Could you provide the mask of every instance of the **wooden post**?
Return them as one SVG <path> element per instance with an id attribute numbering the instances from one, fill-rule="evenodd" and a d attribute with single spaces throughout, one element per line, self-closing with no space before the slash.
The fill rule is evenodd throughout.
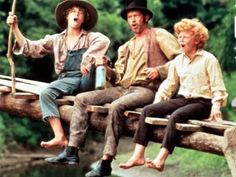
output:
<path id="1" fill-rule="evenodd" d="M 236 97 L 232 100 L 231 105 L 235 110 L 236 108 Z"/>
<path id="2" fill-rule="evenodd" d="M 11 68 L 12 84 L 12 93 L 15 93 L 16 92 L 15 85 L 15 65 L 13 60 L 12 51 L 12 39 L 13 25 L 10 26 L 8 41 L 8 45 L 7 58 L 9 62 Z M 15 14 L 16 4 L 16 0 L 13 0 L 12 8 L 11 11 L 13 15 Z"/>
<path id="3" fill-rule="evenodd" d="M 236 177 L 236 138 L 235 140 L 236 134 L 236 127 L 234 127 L 226 130 L 224 134 L 224 138 L 223 151 L 229 167 L 231 171 L 232 177 Z"/>

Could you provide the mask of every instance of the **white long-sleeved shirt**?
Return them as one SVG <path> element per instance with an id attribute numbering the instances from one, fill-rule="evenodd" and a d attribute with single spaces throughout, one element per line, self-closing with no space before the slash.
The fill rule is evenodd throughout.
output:
<path id="1" fill-rule="evenodd" d="M 194 59 L 191 60 L 183 53 L 177 56 L 170 64 L 168 72 L 168 76 L 166 80 L 162 83 L 155 97 L 154 103 L 160 102 L 160 101 L 169 99 L 173 94 L 177 92 L 177 94 L 182 95 L 186 98 L 196 98 L 203 97 L 201 98 L 211 99 L 213 106 L 221 107 L 226 105 L 228 95 L 223 81 L 223 77 L 221 69 L 218 61 L 215 56 L 208 52 L 203 50 L 199 50 L 195 55 Z"/>

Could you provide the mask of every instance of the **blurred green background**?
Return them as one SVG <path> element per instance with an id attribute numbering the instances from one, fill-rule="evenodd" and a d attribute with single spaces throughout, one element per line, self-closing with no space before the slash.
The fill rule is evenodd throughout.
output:
<path id="1" fill-rule="evenodd" d="M 197 18 L 205 24 L 209 30 L 210 38 L 205 48 L 217 57 L 221 65 L 223 71 L 225 84 L 229 94 L 227 106 L 223 109 L 224 119 L 232 121 L 236 121 L 236 114 L 231 106 L 231 101 L 236 95 L 236 40 L 234 37 L 234 17 L 236 14 L 235 0 L 183 0 L 148 0 L 148 6 L 155 15 L 150 22 L 150 26 L 165 28 L 173 34 L 173 25 L 182 18 Z M 34 40 L 42 38 L 47 34 L 53 34 L 61 31 L 57 27 L 54 15 L 54 9 L 59 0 L 18 0 L 16 8 L 20 29 L 27 38 Z M 34 122 L 30 120 L 10 116 L 6 113 L 0 112 L 0 152 L 3 152 L 12 147 L 19 145 L 29 148 L 37 147 L 39 142 L 42 137 L 45 139 L 50 136 L 49 128 L 45 127 L 42 122 L 38 121 Z M 98 25 L 92 31 L 99 31 L 108 36 L 111 40 L 111 44 L 108 54 L 114 64 L 116 59 L 118 47 L 126 41 L 132 36 L 126 22 L 119 15 L 124 6 L 124 0 L 88 0 L 98 9 L 99 15 Z M 14 56 L 16 67 L 16 76 L 19 77 L 48 82 L 56 79 L 53 68 L 53 56 L 48 56 L 42 59 L 36 59 L 26 58 L 22 56 Z M 11 8 L 12 0 L 0 0 L 0 74 L 10 75 L 10 68 L 6 57 L 9 28 L 6 22 L 6 18 Z M 212 159 L 212 163 L 215 164 L 215 156 L 208 156 L 204 157 L 208 160 L 202 160 L 198 163 L 198 158 L 195 159 L 196 164 L 203 164 L 208 162 Z M 186 153 L 187 155 L 180 155 L 185 159 L 180 161 L 187 161 L 187 157 L 192 152 L 180 149 L 182 154 Z M 227 164 L 223 158 L 219 157 L 221 163 L 219 164 L 220 168 L 227 169 Z M 207 165 L 212 167 L 211 163 Z M 205 153 L 201 153 L 203 157 Z"/>

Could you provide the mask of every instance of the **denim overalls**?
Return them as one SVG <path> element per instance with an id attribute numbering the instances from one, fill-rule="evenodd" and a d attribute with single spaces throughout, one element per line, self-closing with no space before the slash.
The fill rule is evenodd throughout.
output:
<path id="1" fill-rule="evenodd" d="M 43 118 L 46 121 L 48 117 L 60 117 L 60 115 L 56 101 L 56 99 L 64 95 L 71 95 L 75 94 L 79 92 L 82 92 L 94 90 L 95 80 L 95 68 L 93 65 L 88 75 L 84 76 L 81 74 L 80 67 L 81 62 L 83 53 L 87 50 L 85 48 L 77 50 L 73 51 L 68 50 L 67 53 L 67 58 L 65 62 L 64 69 L 57 80 L 53 82 L 40 93 L 40 104 L 42 112 Z"/>

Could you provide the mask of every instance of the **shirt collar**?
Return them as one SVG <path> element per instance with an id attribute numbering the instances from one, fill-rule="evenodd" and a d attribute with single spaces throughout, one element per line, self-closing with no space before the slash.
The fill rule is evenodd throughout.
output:
<path id="1" fill-rule="evenodd" d="M 204 50 L 202 49 L 198 49 L 194 56 L 194 60 L 197 56 L 202 56 L 204 52 Z M 190 59 L 188 57 L 184 52 L 183 55 L 184 57 Z"/>
<path id="2" fill-rule="evenodd" d="M 89 34 L 88 33 L 88 31 L 87 31 L 83 29 L 82 28 L 80 36 L 85 35 Z M 64 36 L 65 38 L 66 34 L 66 30 L 67 29 L 63 30 L 60 34 Z"/>

